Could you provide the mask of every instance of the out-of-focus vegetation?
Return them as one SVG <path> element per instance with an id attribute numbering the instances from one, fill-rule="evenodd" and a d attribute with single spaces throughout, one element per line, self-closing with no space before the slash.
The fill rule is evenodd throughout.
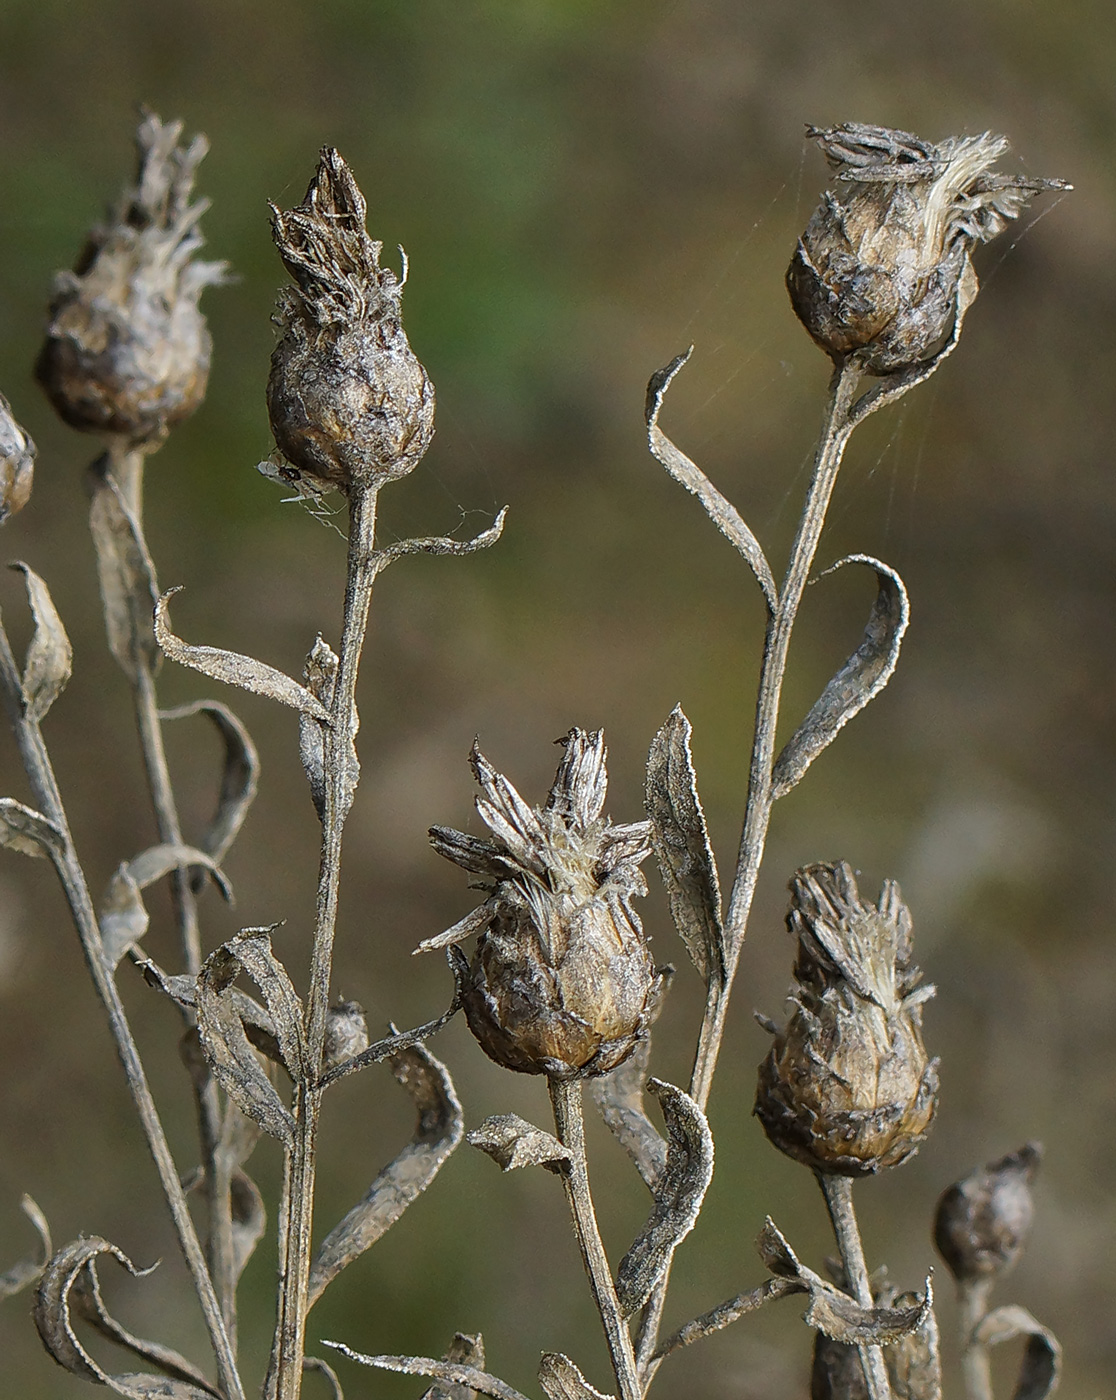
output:
<path id="1" fill-rule="evenodd" d="M 104 652 L 81 475 L 97 446 L 57 424 L 30 377 L 51 282 L 126 177 L 136 102 L 207 132 L 208 253 L 230 260 L 241 280 L 206 297 L 216 352 L 208 402 L 148 465 L 147 525 L 163 585 L 187 584 L 174 618 L 184 636 L 249 651 L 295 674 L 317 630 L 338 630 L 343 543 L 252 471 L 270 447 L 263 401 L 278 267 L 265 204 L 300 198 L 322 142 L 339 146 L 369 196 L 371 231 L 411 257 L 406 327 L 439 392 L 438 437 L 420 472 L 385 498 L 386 526 L 402 535 L 473 526 L 509 502 L 506 538 L 485 556 L 401 563 L 378 587 L 362 701 L 365 778 L 348 833 L 336 983 L 380 1024 L 427 1019 L 447 1001 L 445 968 L 409 951 L 470 907 L 459 880 L 425 845 L 428 824 L 470 822 L 472 736 L 527 795 L 541 798 L 552 772 L 541 743 L 576 724 L 608 730 L 614 819 L 639 817 L 642 764 L 652 734 L 679 699 L 694 722 L 698 776 L 722 866 L 731 866 L 738 832 L 763 610 L 744 564 L 646 454 L 640 415 L 647 376 L 692 340 L 698 349 L 673 390 L 663 424 L 744 512 L 776 562 L 792 532 L 828 369 L 787 306 L 782 273 L 826 177 L 802 125 L 859 119 L 926 135 L 1004 130 L 1026 170 L 1075 183 L 977 261 L 984 287 L 948 366 L 854 441 L 819 558 L 866 550 L 903 572 L 915 615 L 896 678 L 778 809 L 712 1114 L 719 1166 L 699 1229 L 679 1253 L 669 1326 L 762 1278 L 752 1241 L 767 1211 L 814 1257 L 828 1247 L 815 1184 L 770 1148 L 749 1113 L 765 1037 L 748 1012 L 777 1012 L 790 977 L 784 883 L 798 863 L 846 857 L 870 887 L 895 876 L 914 912 L 920 962 L 940 989 L 926 1016 L 926 1043 L 943 1058 L 940 1118 L 918 1158 L 858 1192 L 870 1263 L 913 1287 L 932 1261 L 929 1222 L 938 1191 L 970 1167 L 1037 1137 L 1047 1143 L 1034 1240 L 1010 1291 L 1062 1337 L 1069 1398 L 1096 1394 L 1116 1366 L 1116 936 L 1109 874 L 1116 849 L 1116 472 L 1113 468 L 1116 277 L 1116 13 L 1101 3 L 743 6 L 733 0 L 379 0 L 4 2 L 0 19 L 0 386 L 40 447 L 33 502 L 4 532 L 4 558 L 24 558 L 48 579 L 75 646 L 75 677 L 47 727 L 81 851 L 95 882 L 152 841 L 124 683 Z M 111 1287 L 135 1330 L 205 1354 L 159 1196 L 50 870 L 8 855 L 0 868 L 0 1268 L 31 1246 L 17 1201 L 31 1190 L 61 1241 L 95 1230 L 159 1269 L 143 1288 Z M 394 1232 L 339 1281 L 311 1316 L 311 1332 L 371 1351 L 440 1353 L 454 1330 L 484 1331 L 491 1368 L 529 1391 L 540 1349 L 565 1349 L 601 1385 L 607 1368 L 557 1184 L 543 1172 L 507 1176 L 464 1147 Z M 288 920 L 276 946 L 295 972 L 304 965 L 316 872 L 317 826 L 296 756 L 294 717 L 235 695 L 265 761 L 260 799 L 228 863 L 239 908 L 203 907 L 208 947 L 243 925 Z M 787 1302 L 664 1365 L 656 1394 L 788 1398 L 805 1392 L 810 1336 Z M 385 1069 L 347 1080 L 327 1107 L 319 1221 L 328 1228 L 408 1135 L 408 1108 Z M 850 570 L 807 594 L 785 709 L 800 714 L 859 636 L 870 600 Z M 544 1115 L 542 1085 L 495 1069 L 457 1023 L 432 1047 L 453 1069 L 471 1125 L 492 1111 Z M 192 1132 L 170 1009 L 122 978 L 184 1168 Z M 684 1081 L 700 1001 L 659 899 L 646 914 L 658 957 L 682 969 L 656 1038 L 656 1072 Z M 0 1307 L 0 1353 L 10 1395 L 71 1397 L 79 1386 L 50 1365 L 17 1298 Z M 608 1246 L 621 1253 L 645 1214 L 644 1189 L 612 1142 L 598 1142 L 598 1180 Z M 262 1355 L 271 1328 L 273 1246 L 246 1275 L 243 1347 Z M 177 754 L 188 824 L 208 812 L 214 779 L 184 736 Z M 351 1374 L 347 1394 L 417 1394 L 414 1382 Z M 200 678 L 164 668 L 166 702 L 202 694 Z M 0 788 L 26 796 L 10 745 L 0 741 Z M 18 578 L 1 598 L 14 632 L 25 628 Z M 151 951 L 172 955 L 156 900 Z M 272 1192 L 278 1168 L 264 1145 L 255 1167 Z"/>

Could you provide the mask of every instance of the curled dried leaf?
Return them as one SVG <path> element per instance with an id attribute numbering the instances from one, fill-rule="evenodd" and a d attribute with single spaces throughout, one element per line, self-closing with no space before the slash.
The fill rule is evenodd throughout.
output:
<path id="1" fill-rule="evenodd" d="M 973 1342 L 980 1346 L 991 1347 L 1022 1337 L 1027 1338 L 1012 1400 L 1045 1400 L 1057 1388 L 1061 1367 L 1061 1347 L 1053 1333 L 1041 1324 L 1024 1308 L 1017 1306 L 1003 1306 L 985 1315 L 973 1334 Z"/>
<path id="2" fill-rule="evenodd" d="M 697 466 L 670 441 L 657 425 L 666 390 L 677 373 L 688 361 L 693 352 L 693 346 L 677 356 L 665 367 L 654 374 L 648 384 L 645 411 L 651 453 L 676 481 L 697 497 L 714 523 L 745 559 L 760 584 L 770 614 L 774 615 L 778 600 L 775 582 L 761 546 L 743 518 Z"/>
<path id="3" fill-rule="evenodd" d="M 0 802 L 0 845 L 33 857 L 54 856 L 60 855 L 66 846 L 65 836 L 58 826 L 40 813 L 11 798 L 2 798 Z"/>
<path id="4" fill-rule="evenodd" d="M 257 792 L 259 769 L 258 753 L 247 729 L 231 709 L 219 701 L 202 700 L 159 713 L 162 720 L 185 718 L 204 712 L 216 728 L 224 744 L 224 759 L 216 811 L 196 844 L 216 861 L 221 861 L 238 834 Z M 195 892 L 200 891 L 205 879 L 204 871 L 195 871 L 191 877 Z"/>
<path id="5" fill-rule="evenodd" d="M 680 706 L 676 706 L 653 740 L 648 757 L 646 780 L 646 809 L 652 825 L 653 847 L 669 900 L 674 923 L 706 987 L 724 980 L 724 937 L 718 874 L 698 793 L 690 746 L 692 727 Z"/>
<path id="6" fill-rule="evenodd" d="M 713 1172 L 713 1139 L 704 1113 L 690 1096 L 663 1080 L 649 1079 L 647 1089 L 659 1099 L 669 1135 L 666 1163 L 652 1190 L 655 1202 L 645 1226 L 621 1262 L 617 1274 L 617 1295 L 623 1315 L 630 1316 L 646 1302 L 682 1239 L 693 1229 Z"/>
<path id="7" fill-rule="evenodd" d="M 389 1057 L 393 1074 L 410 1096 L 417 1112 L 416 1132 L 411 1142 L 376 1176 L 365 1196 L 323 1240 L 312 1266 L 309 1287 L 310 1304 L 317 1300 L 333 1278 L 380 1239 L 416 1198 L 425 1190 L 460 1141 L 463 1130 L 462 1111 L 447 1069 L 421 1045 L 410 1045 Z"/>
<path id="8" fill-rule="evenodd" d="M 219 1083 L 236 1105 L 270 1134 L 289 1146 L 293 1140 L 294 1121 L 250 1046 L 232 984 L 242 971 L 246 971 L 260 989 L 273 1024 L 282 1061 L 294 1082 L 305 1083 L 310 1075 L 302 1021 L 302 1007 L 285 970 L 270 948 L 270 929 L 245 929 L 210 955 L 197 978 L 197 1019 L 203 1049 Z"/>
<path id="9" fill-rule="evenodd" d="M 469 1365 L 435 1360 L 431 1358 L 394 1355 L 369 1355 L 355 1351 L 342 1343 L 323 1340 L 322 1345 L 329 1347 L 363 1365 L 404 1374 L 424 1376 L 471 1389 L 477 1393 L 493 1400 L 528 1400 L 522 1394 L 496 1377 Z"/>
<path id="10" fill-rule="evenodd" d="M 795 1281 L 809 1294 L 810 1304 L 804 1317 L 808 1324 L 836 1341 L 855 1346 L 885 1346 L 897 1341 L 922 1325 L 932 1306 L 933 1298 L 931 1284 L 927 1277 L 924 1295 L 911 1294 L 912 1302 L 906 1306 L 863 1307 L 849 1295 L 802 1264 L 772 1220 L 768 1217 L 757 1241 L 757 1248 L 764 1263 L 777 1278 Z"/>
<path id="11" fill-rule="evenodd" d="M 338 1376 L 331 1366 L 319 1357 L 305 1356 L 303 1360 L 303 1373 L 314 1373 L 322 1376 L 329 1387 L 334 1400 L 344 1400 L 343 1391 Z"/>
<path id="12" fill-rule="evenodd" d="M 548 1400 L 613 1400 L 613 1398 L 597 1390 L 587 1382 L 575 1364 L 563 1353 L 543 1353 L 537 1377 Z"/>
<path id="13" fill-rule="evenodd" d="M 772 796 L 779 799 L 794 787 L 817 756 L 829 745 L 842 727 L 888 684 L 897 664 L 901 643 L 909 622 L 909 601 L 903 581 L 892 568 L 871 556 L 858 554 L 843 559 L 819 576 L 823 577 L 850 563 L 863 564 L 875 570 L 879 589 L 865 630 L 863 641 L 834 675 L 813 707 L 776 759 L 772 774 Z"/>
<path id="14" fill-rule="evenodd" d="M 36 1281 L 44 1271 L 53 1253 L 49 1227 L 44 1214 L 32 1197 L 26 1194 L 21 1199 L 21 1209 L 38 1233 L 42 1248 L 42 1257 L 38 1260 L 28 1257 L 19 1261 L 0 1276 L 0 1299 L 16 1294 Z"/>
<path id="15" fill-rule="evenodd" d="M 398 559 L 416 554 L 464 556 L 490 547 L 500 539 L 509 507 L 505 506 L 499 512 L 492 525 L 468 540 L 458 540 L 450 536 L 421 537 L 404 540 L 375 551 L 372 557 L 372 565 L 377 574 Z"/>
<path id="16" fill-rule="evenodd" d="M 141 1278 L 151 1271 L 137 1268 L 119 1248 L 96 1236 L 81 1238 L 62 1249 L 48 1262 L 37 1289 L 32 1314 L 38 1333 L 51 1356 L 70 1373 L 101 1384 L 131 1400 L 208 1400 L 208 1396 L 221 1400 L 221 1394 L 194 1365 L 171 1348 L 136 1337 L 114 1320 L 105 1307 L 96 1270 L 97 1259 L 110 1256 L 134 1277 Z M 84 1320 L 102 1335 L 159 1369 L 162 1374 L 109 1374 L 99 1366 L 81 1344 L 73 1327 L 75 1317 Z"/>
<path id="17" fill-rule="evenodd" d="M 331 716 L 318 699 L 307 689 L 279 670 L 248 656 L 214 647 L 192 645 L 184 642 L 170 631 L 167 611 L 169 598 L 181 589 L 171 589 L 159 598 L 155 608 L 154 621 L 155 636 L 163 652 L 173 660 L 199 671 L 209 677 L 271 699 L 305 713 L 328 725 L 332 724 Z"/>
<path id="18" fill-rule="evenodd" d="M 121 864 L 110 881 L 102 902 L 98 918 L 107 964 L 114 969 L 129 948 L 135 945 L 147 931 L 149 917 L 140 892 L 175 869 L 202 866 L 210 872 L 227 900 L 231 900 L 232 892 L 228 880 L 205 851 L 184 845 L 163 844 L 148 849 L 130 861 Z"/>
<path id="19" fill-rule="evenodd" d="M 532 1124 L 515 1114 L 490 1116 L 477 1128 L 466 1133 L 466 1141 L 490 1157 L 505 1171 L 540 1164 L 552 1171 L 558 1170 L 558 1164 L 570 1160 L 570 1153 L 554 1135 Z"/>
<path id="20" fill-rule="evenodd" d="M 152 625 L 152 617 L 159 595 L 155 572 L 140 526 L 109 469 L 107 454 L 94 463 L 89 474 L 91 495 L 90 526 L 95 551 L 109 651 L 134 686 L 142 672 L 153 676 L 161 660 Z"/>
<path id="21" fill-rule="evenodd" d="M 40 723 L 65 687 L 72 673 L 72 648 L 45 581 L 25 563 L 15 562 L 10 567 L 23 573 L 29 602 L 34 620 L 34 631 L 26 655 L 21 683 L 24 715 L 34 723 Z"/>

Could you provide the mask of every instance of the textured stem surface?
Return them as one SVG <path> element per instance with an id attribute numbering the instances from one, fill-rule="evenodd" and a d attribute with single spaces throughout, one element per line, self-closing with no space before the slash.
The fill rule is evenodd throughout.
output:
<path id="1" fill-rule="evenodd" d="M 353 488 L 350 504 L 349 552 L 343 635 L 331 712 L 333 724 L 325 730 L 324 772 L 326 781 L 314 940 L 306 1015 L 307 1055 L 313 1082 L 297 1087 L 292 1106 L 297 1126 L 288 1168 L 289 1181 L 280 1228 L 281 1249 L 278 1312 L 269 1383 L 278 1400 L 298 1400 L 304 1356 L 314 1199 L 316 1137 L 322 1093 L 319 1078 L 327 1021 L 340 872 L 343 827 L 352 796 L 349 760 L 359 723 L 356 704 L 356 685 L 377 565 L 373 551 L 376 519 L 377 485 Z"/>
<path id="2" fill-rule="evenodd" d="M 852 1179 L 845 1177 L 818 1173 L 818 1180 L 826 1201 L 847 1282 L 858 1303 L 867 1308 L 874 1306 L 870 1281 L 852 1201 Z M 892 1400 L 892 1393 L 882 1350 L 880 1346 L 862 1346 L 858 1348 L 871 1400 Z"/>
<path id="3" fill-rule="evenodd" d="M 642 1394 L 630 1335 L 618 1303 L 613 1277 L 598 1230 L 589 1184 L 584 1136 L 581 1081 L 549 1077 L 548 1082 L 558 1138 L 570 1153 L 570 1160 L 563 1164 L 562 1175 L 578 1243 L 605 1334 L 621 1400 L 641 1400 Z"/>
<path id="4" fill-rule="evenodd" d="M 962 1376 L 967 1400 L 993 1400 L 990 1348 L 974 1341 L 973 1334 L 988 1311 L 988 1301 L 994 1280 L 989 1278 L 958 1282 L 960 1356 Z"/>
<path id="5" fill-rule="evenodd" d="M 245 1400 L 233 1351 L 206 1262 L 122 1002 L 106 963 L 100 932 L 84 873 L 77 857 L 62 801 L 39 726 L 23 716 L 19 673 L 5 633 L 0 626 L 0 679 L 10 720 L 37 808 L 63 832 L 64 845 L 54 861 L 73 917 L 93 984 L 103 1005 L 130 1092 L 170 1210 L 181 1249 L 192 1278 L 216 1358 L 220 1386 L 229 1400 Z"/>

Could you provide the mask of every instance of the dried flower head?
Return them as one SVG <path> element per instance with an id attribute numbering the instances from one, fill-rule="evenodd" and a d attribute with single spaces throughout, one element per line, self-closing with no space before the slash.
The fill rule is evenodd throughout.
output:
<path id="1" fill-rule="evenodd" d="M 367 1022 L 363 1007 L 358 1002 L 341 1000 L 331 1005 L 328 1012 L 323 1050 L 323 1070 L 332 1069 L 366 1050 L 369 1044 Z"/>
<path id="2" fill-rule="evenodd" d="M 198 303 L 205 286 L 225 281 L 226 263 L 195 260 L 203 241 L 198 225 L 209 201 L 190 202 L 197 168 L 209 148 L 204 136 L 195 136 L 189 145 L 180 145 L 182 122 L 165 123 L 146 111 L 137 130 L 138 169 L 134 185 L 127 187 L 105 226 L 94 229 L 74 270 L 57 276 L 46 339 L 35 372 L 61 418 L 78 429 L 124 436 L 135 444 L 160 441 L 170 426 L 193 413 L 205 395 L 212 341 Z"/>
<path id="3" fill-rule="evenodd" d="M 939 1200 L 934 1223 L 934 1243 L 956 1279 L 969 1280 L 991 1277 L 1010 1270 L 1023 1250 L 1033 1221 L 1032 1183 L 1043 1153 L 1040 1145 L 1031 1141 L 1018 1150 L 972 1173 L 948 1188 Z"/>
<path id="4" fill-rule="evenodd" d="M 432 827 L 429 839 L 437 852 L 470 872 L 494 879 L 487 901 L 444 934 L 421 945 L 423 949 L 448 946 L 478 932 L 481 936 L 465 980 L 463 1003 L 469 1026 L 488 1056 L 509 1069 L 558 1077 L 583 1077 L 607 1073 L 630 1056 L 653 1016 L 658 984 L 641 927 L 630 901 L 647 890 L 639 865 L 651 852 L 648 821 L 615 826 L 601 816 L 607 789 L 606 752 L 602 733 L 574 729 L 562 740 L 565 750 L 544 808 L 531 808 L 474 745 L 470 760 L 482 793 L 475 804 L 493 839 L 478 838 L 449 828 Z"/>
<path id="5" fill-rule="evenodd" d="M 921 974 L 911 963 L 911 919 L 895 881 L 885 881 L 877 907 L 861 902 L 852 870 L 845 862 L 810 866 L 796 873 L 790 884 L 792 900 L 786 923 L 798 941 L 791 1016 L 785 1028 L 777 1029 L 772 1049 L 760 1067 L 755 1111 L 772 1143 L 785 1153 L 824 1173 L 858 1176 L 900 1163 L 914 1153 L 928 1130 L 937 1105 L 937 1060 L 928 1060 L 921 1034 L 921 1005 L 936 989 L 918 986 Z"/>
<path id="6" fill-rule="evenodd" d="M 292 479 L 304 478 L 314 488 L 347 491 L 351 486 L 403 477 L 417 465 L 433 437 L 434 390 L 425 370 L 412 351 L 401 325 L 402 280 L 378 262 L 383 245 L 367 235 L 365 199 L 338 151 L 325 147 L 302 205 L 285 212 L 273 207 L 273 236 L 283 262 L 298 285 L 280 292 L 275 318 L 281 337 L 272 357 L 267 395 L 270 419 L 277 446 L 290 464 Z"/>
<path id="7" fill-rule="evenodd" d="M 815 340 L 836 360 L 854 353 L 862 368 L 880 375 L 929 358 L 945 341 L 979 289 L 970 254 L 974 245 L 997 236 L 1042 190 L 1071 188 L 1063 181 L 993 174 L 990 167 L 1008 150 L 1008 139 L 988 133 L 930 143 L 903 131 L 853 123 L 830 128 L 806 128 L 819 143 L 840 187 L 826 192 L 800 240 L 787 273 L 787 285 L 796 313 Z"/>
<path id="8" fill-rule="evenodd" d="M 29 499 L 32 487 L 34 462 L 36 454 L 35 444 L 14 417 L 7 399 L 0 393 L 0 525 L 24 507 Z"/>

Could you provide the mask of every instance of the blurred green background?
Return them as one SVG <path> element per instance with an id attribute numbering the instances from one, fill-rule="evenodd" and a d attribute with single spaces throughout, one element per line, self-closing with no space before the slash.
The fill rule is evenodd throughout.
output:
<path id="1" fill-rule="evenodd" d="M 865 550 L 899 568 L 913 596 L 913 621 L 896 678 L 777 810 L 712 1111 L 719 1166 L 700 1227 L 679 1253 L 668 1327 L 762 1279 L 752 1242 L 767 1212 L 814 1265 L 830 1249 L 815 1183 L 769 1147 L 749 1111 L 765 1037 L 749 1013 L 781 1014 L 792 952 L 782 924 L 787 876 L 804 861 L 847 858 L 869 894 L 895 876 L 914 910 L 918 959 L 940 991 L 926 1013 L 927 1043 L 943 1059 L 940 1119 L 917 1159 L 858 1191 L 869 1259 L 912 1288 L 934 1261 L 927 1225 L 938 1191 L 969 1168 L 1037 1136 L 1047 1144 L 1033 1244 L 998 1300 L 1023 1302 L 1065 1342 L 1067 1398 L 1107 1389 L 1116 1361 L 1116 950 L 1111 873 L 1116 836 L 1113 314 L 1116 310 L 1116 12 L 1098 0 L 764 5 L 690 0 L 267 0 L 2 0 L 0 21 L 0 386 L 41 448 L 34 497 L 2 543 L 47 577 L 75 645 L 75 676 L 46 729 L 93 888 L 153 839 L 123 680 L 104 651 L 81 473 L 98 448 L 57 423 L 30 377 L 51 283 L 129 174 L 135 103 L 207 132 L 208 255 L 229 259 L 240 280 L 205 296 L 216 348 L 208 402 L 148 465 L 148 533 L 182 636 L 248 651 L 296 675 L 318 629 L 337 642 L 344 544 L 252 470 L 271 448 L 263 400 L 280 266 L 270 245 L 266 201 L 298 202 L 324 142 L 340 147 L 367 193 L 373 234 L 410 255 L 406 326 L 438 389 L 439 436 L 418 473 L 383 498 L 385 537 L 482 528 L 499 505 L 512 507 L 504 540 L 485 556 L 402 562 L 378 586 L 362 690 L 364 784 L 349 826 L 335 985 L 367 1006 L 374 1027 L 425 1020 L 447 1003 L 446 968 L 409 951 L 472 907 L 464 876 L 427 849 L 431 821 L 476 827 L 466 755 L 473 736 L 531 800 L 542 798 L 557 759 L 550 742 L 574 723 L 608 730 L 613 818 L 637 819 L 647 743 L 678 700 L 692 719 L 701 791 L 726 879 L 738 837 L 762 620 L 757 588 L 728 545 L 646 453 L 640 412 L 648 375 L 692 341 L 698 348 L 670 394 L 663 425 L 741 508 L 780 572 L 801 499 L 828 366 L 789 312 L 782 273 L 826 177 L 803 123 L 874 121 L 936 138 L 990 128 L 1012 136 L 1011 168 L 1073 181 L 976 258 L 984 289 L 948 366 L 854 438 L 818 560 Z M 134 1330 L 206 1355 L 149 1164 L 50 869 L 10 854 L 0 864 L 0 1269 L 32 1246 L 17 1202 L 29 1190 L 48 1214 L 58 1243 L 95 1231 L 160 1269 L 140 1286 L 106 1278 L 108 1295 Z M 540 1350 L 564 1349 L 606 1389 L 608 1368 L 556 1181 L 541 1171 L 508 1174 L 465 1147 L 389 1236 L 336 1283 L 312 1315 L 310 1332 L 370 1351 L 441 1353 L 455 1329 L 484 1332 L 490 1369 L 531 1394 Z M 293 715 L 226 693 L 256 736 L 264 763 L 259 802 L 227 862 L 238 908 L 202 907 L 208 947 L 245 925 L 287 919 L 277 946 L 302 985 L 316 874 L 317 827 L 297 759 Z M 780 1400 L 806 1394 L 810 1337 L 787 1301 L 664 1364 L 655 1395 Z M 337 1220 L 411 1133 L 409 1106 L 386 1070 L 371 1070 L 338 1088 L 325 1116 L 319 1223 Z M 849 570 L 809 592 L 792 657 L 784 715 L 793 724 L 861 635 L 869 584 Z M 124 970 L 122 982 L 183 1169 L 193 1164 L 191 1117 L 171 1010 Z M 470 1126 L 497 1111 L 546 1121 L 543 1085 L 496 1070 L 456 1022 L 433 1046 L 455 1074 Z M 698 1017 L 697 987 L 656 890 L 645 907 L 657 957 L 681 968 L 655 1042 L 654 1071 L 684 1083 Z M 22 1296 L 0 1304 L 0 1390 L 15 1397 L 72 1397 L 82 1389 L 43 1355 Z M 647 1193 L 603 1131 L 593 1156 L 607 1246 L 619 1258 L 645 1216 Z M 196 720 L 171 736 L 187 829 L 197 830 L 213 803 L 219 755 Z M 242 1337 L 249 1383 L 257 1383 L 271 1324 L 274 1246 L 264 1246 L 245 1274 Z M 417 1383 L 341 1365 L 347 1396 L 417 1396 Z M 171 704 L 217 688 L 167 666 L 160 695 Z M 151 953 L 172 962 L 166 897 L 154 894 Z M 22 798 L 27 789 L 9 741 L 0 745 L 0 788 Z M 1 595 L 17 643 L 28 631 L 16 576 Z M 252 1167 L 273 1202 L 277 1154 L 264 1143 Z M 945 1337 L 955 1317 L 946 1271 L 938 1271 Z"/>

